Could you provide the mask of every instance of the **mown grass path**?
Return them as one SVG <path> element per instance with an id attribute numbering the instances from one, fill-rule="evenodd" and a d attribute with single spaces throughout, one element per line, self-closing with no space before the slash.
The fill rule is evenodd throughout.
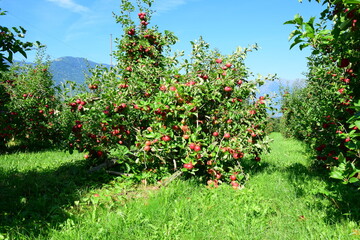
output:
<path id="1" fill-rule="evenodd" d="M 304 147 L 297 141 L 285 139 L 278 133 L 273 133 L 272 153 L 263 156 L 262 166 L 250 170 L 251 177 L 242 190 L 235 190 L 228 186 L 222 186 L 216 189 L 209 189 L 193 181 L 177 181 L 159 190 L 147 190 L 145 195 L 143 190 L 138 196 L 132 192 L 133 200 L 113 201 L 114 196 L 120 196 L 121 186 L 116 184 L 107 184 L 100 188 L 95 187 L 81 194 L 82 196 L 74 205 L 67 208 L 68 220 L 62 220 L 57 226 L 44 229 L 41 235 L 26 237 L 30 235 L 16 235 L 23 238 L 58 239 L 192 239 L 321 239 L 360 239 L 359 212 L 360 198 L 359 193 L 346 186 L 342 187 L 320 176 L 309 167 L 310 162 Z M 99 195 L 94 197 L 94 193 Z"/>

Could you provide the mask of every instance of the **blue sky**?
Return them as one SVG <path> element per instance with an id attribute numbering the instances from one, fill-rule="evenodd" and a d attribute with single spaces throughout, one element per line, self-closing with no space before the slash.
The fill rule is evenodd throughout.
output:
<path id="1" fill-rule="evenodd" d="M 229 54 L 239 46 L 245 47 L 257 43 L 260 47 L 259 51 L 250 53 L 246 63 L 252 72 L 264 75 L 276 73 L 284 82 L 304 78 L 302 73 L 306 71 L 306 57 L 310 54 L 309 50 L 301 51 L 296 48 L 289 50 L 288 36 L 294 27 L 290 25 L 282 25 L 286 21 L 292 19 L 297 12 L 307 18 L 318 15 L 323 8 L 320 4 L 304 2 L 300 3 L 296 0 L 205 0 L 155 0 L 154 8 L 157 12 L 152 19 L 150 25 L 158 25 L 161 30 L 170 30 L 181 40 L 174 46 L 174 50 L 184 50 L 187 55 L 190 51 L 190 41 L 196 40 L 201 36 L 209 43 L 212 48 L 217 48 L 224 54 Z M 110 64 L 110 33 L 114 38 L 121 37 L 122 29 L 120 25 L 115 23 L 112 12 L 119 13 L 120 0 L 0 0 L 0 8 L 8 12 L 6 16 L 0 16 L 1 24 L 8 27 L 21 26 L 27 30 L 26 41 L 33 41 L 38 40 L 47 46 L 46 53 L 53 59 L 65 56 L 84 57 L 92 61 Z M 32 60 L 34 54 L 30 54 L 28 60 Z"/>

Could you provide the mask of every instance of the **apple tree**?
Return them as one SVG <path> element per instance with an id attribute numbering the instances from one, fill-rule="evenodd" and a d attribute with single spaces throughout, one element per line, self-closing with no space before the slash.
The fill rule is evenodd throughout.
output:
<path id="1" fill-rule="evenodd" d="M 261 77 L 254 78 L 244 64 L 245 57 L 257 47 L 239 48 L 229 55 L 222 55 L 219 51 L 211 50 L 209 45 L 201 38 L 197 41 L 192 42 L 192 52 L 190 58 L 179 62 L 179 53 L 171 54 L 171 47 L 178 39 L 169 31 L 159 32 L 158 26 L 150 27 L 151 13 L 150 6 L 152 1 L 145 1 L 136 8 L 128 1 L 122 0 L 121 16 L 115 18 L 123 25 L 124 34 L 117 42 L 117 51 L 113 53 L 118 63 L 109 69 L 101 67 L 94 69 L 88 80 L 89 91 L 71 99 L 68 104 L 74 118 L 71 135 L 68 144 L 70 152 L 75 149 L 86 152 L 85 157 L 96 162 L 108 161 L 115 158 L 123 172 L 136 174 L 140 178 L 151 176 L 157 179 L 177 171 L 182 171 L 189 176 L 198 175 L 211 186 L 216 186 L 222 182 L 229 182 L 236 189 L 247 176 L 243 167 L 244 163 L 255 164 L 261 160 L 260 154 L 268 150 L 269 140 L 264 132 L 270 100 L 268 96 L 256 97 L 257 88 L 264 83 L 265 79 Z M 135 10 L 139 10 L 137 23 L 131 19 Z"/>
<path id="2" fill-rule="evenodd" d="M 29 51 L 34 45 L 33 43 L 21 41 L 21 38 L 24 38 L 26 31 L 23 27 L 14 27 L 10 28 L 0 25 L 0 79 L 0 143 L 0 148 L 4 149 L 6 143 L 11 137 L 8 132 L 8 127 L 6 126 L 7 120 L 7 116 L 12 110 L 7 108 L 7 104 L 11 101 L 10 95 L 6 90 L 6 85 L 12 84 L 12 80 L 7 78 L 9 76 L 4 76 L 7 72 L 11 63 L 13 62 L 13 58 L 15 53 L 19 53 L 25 57 L 27 57 L 26 51 Z M 2 16 L 6 15 L 6 12 L 0 8 L 0 15 Z M 40 44 L 37 42 L 38 46 Z"/>

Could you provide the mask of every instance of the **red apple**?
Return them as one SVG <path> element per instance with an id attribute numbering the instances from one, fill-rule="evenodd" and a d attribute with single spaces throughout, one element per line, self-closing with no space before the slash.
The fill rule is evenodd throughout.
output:
<path id="1" fill-rule="evenodd" d="M 224 87 L 225 92 L 231 92 L 232 90 L 232 88 L 230 87 Z"/>
<path id="2" fill-rule="evenodd" d="M 135 29 L 131 29 L 127 32 L 129 36 L 130 35 L 132 35 L 130 36 L 135 35 Z"/>
<path id="3" fill-rule="evenodd" d="M 183 167 L 189 170 L 193 169 L 193 167 L 194 167 L 192 163 L 186 163 L 188 164 L 184 164 Z"/>
<path id="4" fill-rule="evenodd" d="M 171 137 L 167 135 L 163 136 L 161 139 L 164 141 L 170 141 L 171 139 Z"/>
<path id="5" fill-rule="evenodd" d="M 194 143 L 190 143 L 189 145 L 190 149 L 194 150 L 196 146 L 196 144 Z"/>
<path id="6" fill-rule="evenodd" d="M 235 176 L 237 175 L 231 175 L 230 178 L 231 181 L 235 181 L 237 177 Z"/>
<path id="7" fill-rule="evenodd" d="M 194 151 L 197 151 L 195 152 L 201 151 L 201 146 L 197 145 L 194 147 Z"/>
<path id="8" fill-rule="evenodd" d="M 341 60 L 339 66 L 340 68 L 344 68 L 348 66 L 350 63 L 349 59 L 345 58 L 344 58 L 342 59 Z"/>

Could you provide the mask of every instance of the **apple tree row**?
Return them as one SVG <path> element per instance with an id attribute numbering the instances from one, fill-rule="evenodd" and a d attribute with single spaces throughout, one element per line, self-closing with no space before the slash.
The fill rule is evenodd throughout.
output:
<path id="1" fill-rule="evenodd" d="M 306 86 L 284 94 L 282 109 L 284 114 L 282 119 L 286 134 L 306 141 L 316 154 L 316 163 L 332 171 L 330 177 L 342 180 L 346 183 L 359 181 L 360 175 L 360 123 L 359 119 L 360 89 L 359 73 L 360 69 L 360 54 L 359 50 L 360 42 L 360 1 L 354 0 L 341 0 L 333 1 L 326 0 L 317 2 L 322 2 L 326 8 L 321 14 L 318 23 L 314 17 L 306 22 L 300 15 L 296 15 L 294 19 L 285 23 L 295 25 L 296 29 L 292 32 L 290 37 L 293 41 L 292 47 L 297 45 L 302 49 L 306 47 L 311 47 L 312 53 L 308 61 L 309 70 L 306 76 Z"/>

